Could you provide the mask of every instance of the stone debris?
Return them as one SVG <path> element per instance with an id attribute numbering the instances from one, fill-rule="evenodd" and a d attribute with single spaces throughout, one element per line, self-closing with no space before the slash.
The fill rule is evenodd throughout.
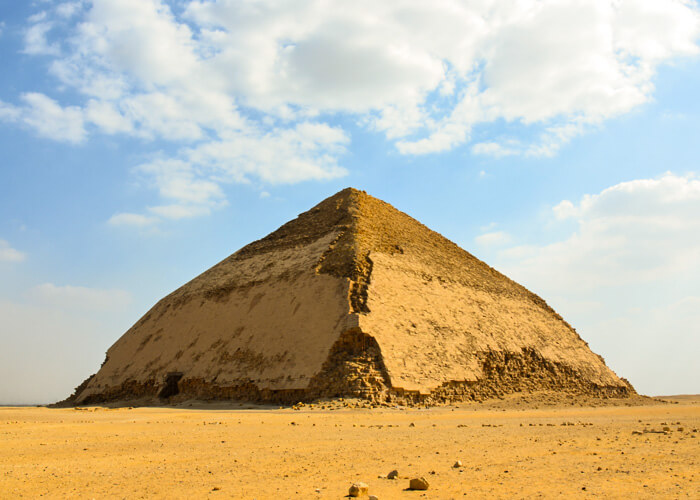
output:
<path id="1" fill-rule="evenodd" d="M 349 491 L 349 497 L 359 497 L 367 495 L 369 491 L 369 487 L 366 483 L 360 482 L 354 483 L 350 486 Z"/>
<path id="2" fill-rule="evenodd" d="M 427 480 L 423 477 L 419 477 L 421 478 L 414 478 L 410 480 L 409 485 L 409 489 L 412 490 L 426 490 L 429 488 L 429 484 Z"/>
<path id="3" fill-rule="evenodd" d="M 399 474 L 397 470 L 395 469 L 388 473 L 387 478 L 388 479 L 393 480 L 398 478 L 399 476 Z"/>
<path id="4" fill-rule="evenodd" d="M 454 463 L 453 468 L 459 468 L 463 467 L 461 460 L 458 460 Z"/>

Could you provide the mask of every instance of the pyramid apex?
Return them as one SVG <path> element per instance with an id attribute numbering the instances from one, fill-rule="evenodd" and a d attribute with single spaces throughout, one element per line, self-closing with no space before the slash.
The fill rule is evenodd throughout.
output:
<path id="1" fill-rule="evenodd" d="M 362 190 L 349 186 L 339 191 L 330 197 L 330 198 L 346 196 L 370 196 L 366 191 Z"/>

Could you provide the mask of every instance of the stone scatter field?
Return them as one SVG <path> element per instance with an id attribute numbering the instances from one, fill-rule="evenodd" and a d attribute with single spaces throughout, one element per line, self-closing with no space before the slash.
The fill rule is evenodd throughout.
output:
<path id="1" fill-rule="evenodd" d="M 700 398 L 687 398 L 665 405 L 588 407 L 568 406 L 530 408 L 469 405 L 423 409 L 349 409 L 307 404 L 297 410 L 210 405 L 188 408 L 0 408 L 0 490 L 3 498 L 69 497 L 172 498 L 343 498 L 353 483 L 366 483 L 370 494 L 380 499 L 407 498 L 553 498 L 557 497 L 644 498 L 700 498 Z M 428 491 L 408 491 L 410 479 L 424 477 L 430 485 Z M 399 474 L 394 480 L 386 477 L 394 470 Z"/>

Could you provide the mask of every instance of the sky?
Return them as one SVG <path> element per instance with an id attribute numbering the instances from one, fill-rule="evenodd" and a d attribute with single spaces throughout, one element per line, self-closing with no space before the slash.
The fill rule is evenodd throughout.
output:
<path id="1" fill-rule="evenodd" d="M 364 189 L 417 219 L 546 299 L 612 368 L 646 395 L 700 393 L 700 66 L 700 6 L 696 0 L 413 0 L 334 2 L 319 0 L 102 0 L 6 2 L 0 8 L 0 404 L 46 403 L 62 399 L 101 365 L 106 349 L 158 300 L 225 257 L 347 186 Z"/>

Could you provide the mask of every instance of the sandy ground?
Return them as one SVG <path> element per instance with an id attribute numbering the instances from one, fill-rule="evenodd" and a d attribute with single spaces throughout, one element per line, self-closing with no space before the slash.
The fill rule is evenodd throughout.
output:
<path id="1" fill-rule="evenodd" d="M 419 409 L 284 409 L 156 408 L 82 409 L 0 408 L 0 497 L 121 498 L 343 498 L 352 482 L 363 481 L 379 499 L 584 497 L 623 498 L 700 498 L 700 397 L 676 398 L 672 404 L 629 407 L 564 407 L 531 409 L 472 406 Z M 431 485 L 428 491 L 406 491 L 410 477 L 425 476 Z M 393 469 L 400 471 L 398 481 L 384 478 Z M 463 468 L 452 468 L 456 460 L 461 460 Z"/>

